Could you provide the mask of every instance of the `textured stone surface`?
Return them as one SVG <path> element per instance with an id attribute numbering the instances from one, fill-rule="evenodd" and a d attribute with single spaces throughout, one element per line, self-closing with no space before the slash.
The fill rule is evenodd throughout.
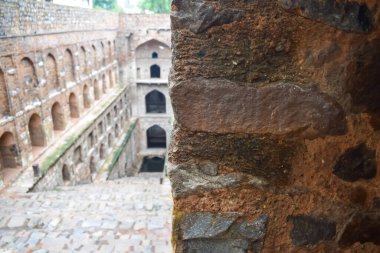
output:
<path id="1" fill-rule="evenodd" d="M 174 164 L 178 164 L 187 163 L 187 167 L 181 169 L 191 168 L 191 161 L 201 161 L 196 164 L 203 164 L 202 160 L 218 164 L 219 170 L 223 166 L 227 166 L 233 170 L 228 173 L 234 172 L 247 174 L 244 177 L 251 176 L 262 178 L 276 186 L 282 185 L 287 182 L 289 174 L 292 169 L 291 164 L 294 154 L 299 147 L 303 144 L 293 141 L 282 141 L 262 136 L 243 134 L 244 135 L 222 134 L 216 134 L 196 133 L 177 128 L 172 135 L 172 146 L 177 146 L 182 148 L 176 148 L 172 150 L 169 156 L 169 160 Z M 194 180 L 203 180 L 203 172 L 200 178 Z M 192 173 L 190 171 L 183 173 Z M 177 191 L 176 187 L 173 188 Z"/>
<path id="2" fill-rule="evenodd" d="M 344 230 L 340 239 L 339 240 L 339 244 L 344 247 L 348 247 L 352 245 L 357 242 L 363 243 L 367 242 L 371 242 L 379 246 L 380 246 L 380 212 L 369 212 L 367 213 L 360 213 L 356 214 L 349 220 L 347 225 Z"/>
<path id="3" fill-rule="evenodd" d="M 174 0 L 172 3 L 174 7 L 174 11 L 172 15 L 172 25 L 174 29 L 186 28 L 190 29 L 193 33 L 201 33 L 205 31 L 209 28 L 213 26 L 218 26 L 236 21 L 241 19 L 242 15 L 242 11 L 238 10 L 216 9 L 212 4 L 202 0 L 188 1 Z"/>
<path id="4" fill-rule="evenodd" d="M 376 151 L 368 149 L 365 144 L 361 144 L 357 146 L 347 149 L 339 158 L 334 168 L 333 173 L 338 177 L 346 181 L 352 182 L 356 181 L 360 179 L 370 179 L 375 177 L 377 172 L 377 168 L 376 157 L 375 155 Z"/>
<path id="5" fill-rule="evenodd" d="M 182 234 L 182 238 L 186 240 L 188 239 L 209 238 L 216 237 L 222 233 L 227 231 L 232 224 L 237 219 L 239 215 L 234 213 L 228 214 L 218 214 L 214 215 L 210 213 L 194 213 L 186 216 L 186 217 L 181 225 Z"/>
<path id="6" fill-rule="evenodd" d="M 303 245 L 314 245 L 322 241 L 332 241 L 336 233 L 336 226 L 335 222 L 333 222 L 317 217 L 302 215 L 298 215 L 296 216 L 290 216 L 289 219 L 293 224 L 293 228 L 290 236 L 292 240 L 293 244 L 298 246 Z"/>
<path id="7" fill-rule="evenodd" d="M 247 133 L 304 136 L 310 138 L 315 138 L 320 136 L 344 134 L 346 128 L 346 124 L 343 111 L 330 97 L 315 90 L 302 88 L 292 83 L 283 82 L 267 84 L 249 84 L 237 83 L 221 79 L 192 79 L 177 83 L 171 89 L 172 102 L 178 124 L 192 131 L 198 131 L 220 133 Z"/>
<path id="8" fill-rule="evenodd" d="M 220 240 L 192 240 L 184 242 L 183 251 L 185 253 L 246 253 L 250 249 L 248 241 L 240 239 L 231 240 L 231 239 L 224 240 L 218 239 Z"/>
<path id="9" fill-rule="evenodd" d="M 262 242 L 265 236 L 268 219 L 268 215 L 262 215 L 252 222 L 242 219 L 238 213 L 225 213 L 215 214 L 204 212 L 185 214 L 184 217 L 180 222 L 179 229 L 181 234 L 181 238 L 185 241 L 181 245 L 183 252 L 207 252 L 211 253 L 230 252 L 234 253 L 239 252 L 243 253 L 250 252 L 260 252 L 261 250 Z"/>
<path id="10" fill-rule="evenodd" d="M 226 212 L 237 212 L 251 221 L 256 219 L 261 212 L 267 213 L 270 218 L 264 240 L 261 245 L 262 252 L 340 252 L 351 253 L 378 252 L 380 245 L 356 236 L 346 247 L 338 243 L 348 223 L 356 212 L 367 212 L 368 208 L 377 206 L 374 198 L 380 196 L 379 175 L 375 175 L 371 180 L 359 180 L 352 183 L 342 180 L 333 174 L 334 168 L 341 155 L 350 148 L 365 142 L 368 150 L 376 151 L 374 156 L 378 161 L 380 119 L 379 66 L 380 13 L 377 0 L 318 1 L 306 0 L 273 0 L 269 1 L 255 0 L 243 1 L 209 0 L 195 1 L 176 1 L 172 8 L 174 22 L 178 22 L 178 18 L 195 13 L 197 9 L 180 12 L 183 4 L 189 6 L 204 3 L 213 7 L 215 19 L 218 13 L 240 11 L 243 15 L 238 21 L 212 26 L 202 32 L 192 31 L 189 24 L 173 26 L 173 67 L 170 80 L 176 123 L 168 159 L 173 164 L 199 164 L 206 160 L 218 165 L 218 176 L 234 173 L 243 173 L 243 179 L 232 187 L 221 187 L 209 190 L 205 188 L 174 198 L 175 210 L 179 213 L 209 212 L 215 214 Z M 237 239 L 227 232 L 221 240 L 215 238 L 182 240 L 180 236 L 176 238 L 176 253 L 186 252 L 181 246 L 191 244 L 195 252 L 203 252 L 196 247 L 207 245 L 207 250 L 229 248 L 225 241 Z M 294 224 L 286 221 L 290 215 L 296 217 L 298 213 L 312 218 L 299 218 L 295 244 L 292 239 Z M 204 179 L 204 173 L 193 174 L 193 181 Z M 361 236 L 369 232 L 369 239 L 377 230 L 362 230 Z M 254 249 L 238 249 L 242 252 L 254 252 Z M 205 16 L 211 15 L 209 10 L 204 9 Z M 176 229 L 173 236 L 181 235 Z M 183 183 L 172 186 L 182 187 Z M 233 230 L 234 223 L 228 231 Z"/>
<path id="11" fill-rule="evenodd" d="M 181 164 L 176 166 L 172 164 L 168 164 L 169 177 L 173 186 L 173 195 L 176 197 L 191 194 L 202 191 L 228 187 L 231 187 L 238 184 L 243 178 L 243 173 L 233 173 L 225 175 L 219 176 L 211 176 L 204 173 L 200 170 L 201 166 L 199 166 L 192 164 L 188 163 L 186 164 Z"/>
<path id="12" fill-rule="evenodd" d="M 341 2 L 334 0 L 327 0 L 323 1 L 315 0 L 279 0 L 281 6 L 287 10 L 293 11 L 307 18 L 323 22 L 337 29 L 350 32 L 368 32 L 374 29 L 374 18 L 372 13 L 368 8 L 366 4 L 362 4 L 343 1 Z"/>

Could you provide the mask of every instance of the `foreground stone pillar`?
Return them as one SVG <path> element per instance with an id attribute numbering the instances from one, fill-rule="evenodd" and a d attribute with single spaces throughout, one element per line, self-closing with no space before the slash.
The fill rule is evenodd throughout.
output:
<path id="1" fill-rule="evenodd" d="M 380 177 L 378 171 L 380 141 L 380 32 L 378 27 L 380 15 L 375 1 L 293 0 L 209 1 L 205 0 L 189 1 L 172 0 L 173 66 L 171 78 L 171 95 L 176 121 L 170 148 L 168 169 L 173 188 L 174 202 L 174 218 L 173 241 L 176 253 L 188 252 L 211 253 L 260 252 L 380 252 Z"/>

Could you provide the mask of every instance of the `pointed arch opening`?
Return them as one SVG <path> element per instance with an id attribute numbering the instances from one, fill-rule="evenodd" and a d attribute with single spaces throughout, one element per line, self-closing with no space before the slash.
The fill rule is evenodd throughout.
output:
<path id="1" fill-rule="evenodd" d="M 165 162 L 164 158 L 160 157 L 144 157 L 143 162 L 140 169 L 140 172 L 163 172 L 164 168 L 164 164 Z"/>
<path id="2" fill-rule="evenodd" d="M 109 83 L 110 88 L 113 88 L 113 80 L 112 71 L 109 71 L 108 75 Z"/>
<path id="3" fill-rule="evenodd" d="M 47 81 L 47 87 L 49 92 L 59 89 L 59 87 L 58 74 L 56 61 L 53 55 L 52 54 L 48 54 L 46 58 L 46 63 Z"/>
<path id="4" fill-rule="evenodd" d="M 64 66 L 65 72 L 66 82 L 74 82 L 75 80 L 75 70 L 73 57 L 72 52 L 68 49 L 66 49 L 64 53 Z"/>
<path id="5" fill-rule="evenodd" d="M 0 159 L 1 169 L 13 168 L 17 168 L 17 164 L 18 150 L 14 136 L 11 132 L 6 132 L 1 135 L 0 140 Z"/>
<path id="6" fill-rule="evenodd" d="M 107 91 L 107 87 L 105 75 L 103 73 L 102 80 L 102 92 L 105 94 Z"/>
<path id="7" fill-rule="evenodd" d="M 69 100 L 70 116 L 72 118 L 79 118 L 80 113 L 79 112 L 79 105 L 77 97 L 74 93 L 70 93 Z"/>
<path id="8" fill-rule="evenodd" d="M 160 67 L 156 64 L 155 64 L 151 66 L 150 69 L 150 77 L 153 78 L 160 78 L 161 76 L 161 71 Z"/>
<path id="9" fill-rule="evenodd" d="M 97 51 L 95 45 L 92 45 L 92 61 L 93 61 L 92 65 L 94 69 L 96 69 L 97 63 Z"/>
<path id="10" fill-rule="evenodd" d="M 158 57 L 158 53 L 157 52 L 153 52 L 152 55 L 152 59 L 157 59 Z"/>
<path id="11" fill-rule="evenodd" d="M 112 148 L 113 144 L 113 137 L 111 133 L 108 135 L 108 147 L 111 148 Z"/>
<path id="12" fill-rule="evenodd" d="M 29 134 L 32 148 L 33 147 L 41 147 L 45 146 L 45 139 L 43 127 L 41 118 L 38 114 L 34 113 L 30 118 L 28 125 Z"/>
<path id="13" fill-rule="evenodd" d="M 87 109 L 91 107 L 91 101 L 89 91 L 88 85 L 86 83 L 83 88 L 83 102 L 84 108 L 88 108 Z"/>
<path id="14" fill-rule="evenodd" d="M 93 156 L 91 156 L 89 165 L 90 171 L 91 175 L 92 174 L 96 173 L 96 166 L 95 157 Z"/>
<path id="15" fill-rule="evenodd" d="M 146 113 L 166 113 L 166 102 L 165 95 L 162 93 L 156 90 L 149 92 L 145 97 Z"/>
<path id="16" fill-rule="evenodd" d="M 102 160 L 106 158 L 106 150 L 107 152 L 105 144 L 101 144 L 99 151 L 99 156 L 101 160 L 102 158 Z"/>
<path id="17" fill-rule="evenodd" d="M 52 107 L 51 110 L 52 119 L 53 123 L 53 129 L 56 131 L 63 131 L 65 128 L 64 112 L 62 107 L 59 102 L 55 102 Z"/>
<path id="18" fill-rule="evenodd" d="M 164 129 L 157 125 L 155 125 L 146 130 L 147 142 L 147 147 L 150 148 L 166 148 L 166 132 Z"/>
<path id="19" fill-rule="evenodd" d="M 8 116 L 10 114 L 10 110 L 8 96 L 8 91 L 7 86 L 5 80 L 4 72 L 0 68 L 0 102 L 2 105 L 0 108 L 0 117 L 4 116 Z"/>
<path id="20" fill-rule="evenodd" d="M 97 79 L 95 79 L 94 82 L 94 96 L 95 100 L 99 100 L 100 98 L 100 94 L 99 85 Z"/>
<path id="21" fill-rule="evenodd" d="M 87 61 L 86 50 L 83 45 L 80 49 L 80 54 L 79 58 L 80 66 L 80 71 L 82 75 L 85 75 L 86 73 Z"/>
<path id="22" fill-rule="evenodd" d="M 69 182 L 71 177 L 69 169 L 67 165 L 65 163 L 62 168 L 62 178 L 64 183 L 68 183 Z"/>

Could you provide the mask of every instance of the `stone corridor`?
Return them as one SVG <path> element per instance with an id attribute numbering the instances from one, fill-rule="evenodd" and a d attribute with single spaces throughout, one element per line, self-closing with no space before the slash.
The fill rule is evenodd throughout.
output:
<path id="1" fill-rule="evenodd" d="M 151 173 L 149 174 L 141 174 L 137 177 L 133 177 L 93 184 L 70 187 L 59 187 L 54 191 L 23 194 L 5 194 L 0 197 L 0 252 L 36 252 L 40 253 L 65 252 L 114 252 L 143 253 L 171 253 L 170 239 L 171 235 L 171 218 L 172 202 L 169 182 L 164 180 L 163 184 L 160 184 L 159 174 Z"/>

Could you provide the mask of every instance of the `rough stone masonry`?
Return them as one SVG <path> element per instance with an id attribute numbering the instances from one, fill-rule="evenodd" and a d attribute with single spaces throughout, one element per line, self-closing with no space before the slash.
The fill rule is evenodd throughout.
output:
<path id="1" fill-rule="evenodd" d="M 172 182 L 174 198 L 174 216 L 173 245 L 176 253 L 321 252 L 380 252 L 380 178 L 379 174 L 380 148 L 380 6 L 377 0 L 338 1 L 334 0 L 235 0 L 198 0 L 188 1 L 172 0 L 172 30 L 173 64 L 170 83 L 171 95 L 176 121 L 169 154 L 169 175 Z"/>

